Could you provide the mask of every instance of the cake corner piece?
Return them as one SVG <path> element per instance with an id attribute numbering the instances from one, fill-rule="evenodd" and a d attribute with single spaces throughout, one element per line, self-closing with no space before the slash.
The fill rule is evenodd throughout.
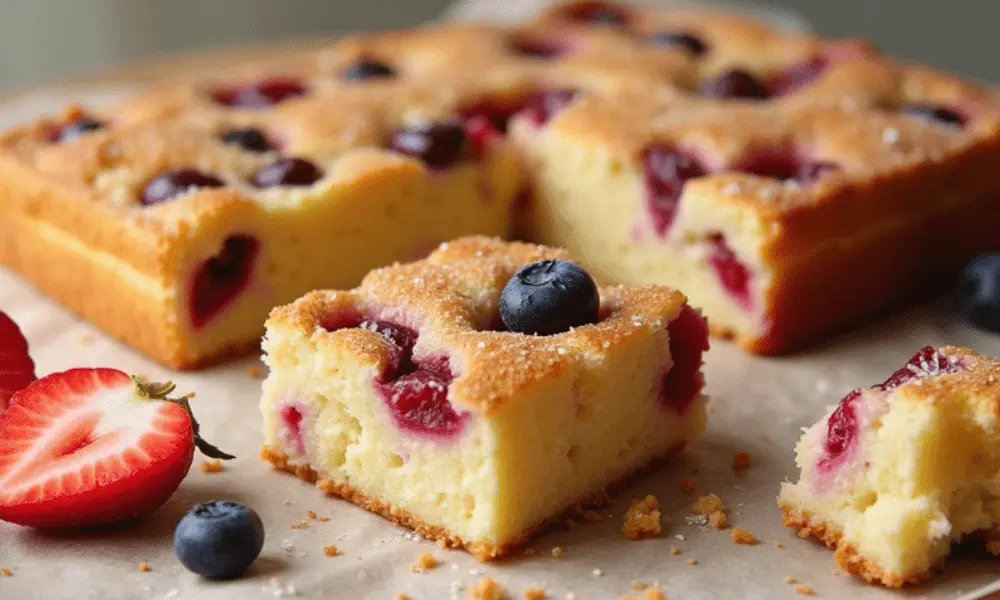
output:
<path id="1" fill-rule="evenodd" d="M 708 341 L 707 324 L 681 293 L 662 287 L 600 287 L 598 320 L 549 335 L 527 335 L 498 326 L 502 290 L 520 268 L 548 260 L 566 260 L 565 252 L 542 246 L 466 237 L 443 245 L 425 260 L 374 270 L 356 290 L 341 292 L 315 292 L 272 313 L 264 346 L 270 371 L 262 397 L 266 444 L 261 456 L 271 464 L 317 486 L 329 495 L 344 498 L 448 546 L 464 548 L 483 561 L 503 556 L 566 514 L 606 502 L 608 488 L 683 448 L 704 430 L 706 418 L 701 363 Z"/>

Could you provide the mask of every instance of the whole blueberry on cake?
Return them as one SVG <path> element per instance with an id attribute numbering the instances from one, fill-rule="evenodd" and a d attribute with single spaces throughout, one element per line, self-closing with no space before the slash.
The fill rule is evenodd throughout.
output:
<path id="1" fill-rule="evenodd" d="M 268 320 L 264 348 L 269 369 L 262 404 L 266 442 L 263 458 L 337 496 L 345 498 L 450 546 L 464 547 L 483 560 L 501 556 L 570 508 L 602 496 L 606 487 L 655 460 L 677 452 L 701 433 L 706 421 L 701 364 L 709 340 L 706 322 L 679 292 L 661 286 L 572 288 L 580 277 L 564 252 L 546 247 L 477 237 L 447 242 L 423 261 L 375 270 L 355 290 L 312 292 L 290 305 L 276 309 Z M 598 309 L 583 319 L 526 334 L 503 326 L 512 314 L 536 306 L 528 303 L 501 315 L 504 287 L 525 278 L 524 268 L 538 267 L 552 285 L 541 308 L 551 314 L 590 302 Z M 531 322 L 533 315 L 514 314 L 518 323 Z"/>
<path id="2" fill-rule="evenodd" d="M 801 537 L 815 536 L 836 550 L 836 562 L 845 570 L 871 581 L 894 587 L 922 581 L 943 564 L 954 543 L 968 539 L 985 540 L 987 551 L 1000 555 L 1000 397 L 1000 362 L 961 347 L 925 348 L 882 383 L 850 392 L 824 418 L 806 430 L 796 448 L 801 477 L 797 483 L 783 483 L 779 500 L 786 525 L 797 529 Z"/>

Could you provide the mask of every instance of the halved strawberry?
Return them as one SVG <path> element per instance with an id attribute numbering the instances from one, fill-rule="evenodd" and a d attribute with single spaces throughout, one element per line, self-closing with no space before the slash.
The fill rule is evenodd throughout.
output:
<path id="1" fill-rule="evenodd" d="M 17 325 L 4 313 L 0 311 L 0 415 L 2 415 L 15 392 L 25 387 L 35 380 L 34 364 L 28 353 L 28 347 L 27 342 Z"/>
<path id="2" fill-rule="evenodd" d="M 211 457 L 233 458 L 202 441 L 186 398 L 167 399 L 174 385 L 146 383 L 115 369 L 75 369 L 45 377 L 19 392 L 0 423 L 0 520 L 41 528 L 63 528 L 109 523 L 148 514 L 160 507 L 177 488 L 191 466 L 195 446 Z"/>

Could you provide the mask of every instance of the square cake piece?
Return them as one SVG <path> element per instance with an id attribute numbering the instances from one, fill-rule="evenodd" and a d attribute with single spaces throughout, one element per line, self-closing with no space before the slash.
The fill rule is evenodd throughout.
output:
<path id="1" fill-rule="evenodd" d="M 796 460 L 802 472 L 798 483 L 783 483 L 779 500 L 786 525 L 797 529 L 802 537 L 814 536 L 835 550 L 839 566 L 869 581 L 895 587 L 924 580 L 943 563 L 953 543 L 978 538 L 992 554 L 1000 555 L 1000 361 L 978 355 L 967 348 L 925 348 L 881 384 L 852 391 L 820 421 L 807 429 L 798 444 Z"/>
<path id="2" fill-rule="evenodd" d="M 504 555 L 554 518 L 579 505 L 603 498 L 607 487 L 661 458 L 677 452 L 701 433 L 706 421 L 701 362 L 708 345 L 706 323 L 679 292 L 661 286 L 601 287 L 598 321 L 552 335 L 530 335 L 504 330 L 500 317 L 500 292 L 520 267 L 544 259 L 567 259 L 561 250 L 483 238 L 466 238 L 443 245 L 423 261 L 375 270 L 353 291 L 317 291 L 271 313 L 263 346 L 270 374 L 264 384 L 265 459 L 336 496 L 343 497 L 449 546 L 466 548 L 482 560 Z"/>

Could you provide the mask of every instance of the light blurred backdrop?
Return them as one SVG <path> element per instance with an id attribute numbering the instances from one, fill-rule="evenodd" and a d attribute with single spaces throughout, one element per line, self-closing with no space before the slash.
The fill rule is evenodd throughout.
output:
<path id="1" fill-rule="evenodd" d="M 416 24 L 439 17 L 453 0 L 0 0 L 0 90 L 9 90 L 30 84 L 78 75 L 164 53 L 290 39 L 357 30 L 373 30 Z M 803 15 L 817 32 L 827 36 L 858 36 L 873 40 L 889 53 L 982 79 L 1000 82 L 1000 56 L 997 33 L 1000 22 L 1000 0 L 774 0 L 768 4 Z M 531 0 L 471 0 L 495 9 L 516 8 Z M 732 4 L 746 7 L 752 3 L 732 0 Z"/>

